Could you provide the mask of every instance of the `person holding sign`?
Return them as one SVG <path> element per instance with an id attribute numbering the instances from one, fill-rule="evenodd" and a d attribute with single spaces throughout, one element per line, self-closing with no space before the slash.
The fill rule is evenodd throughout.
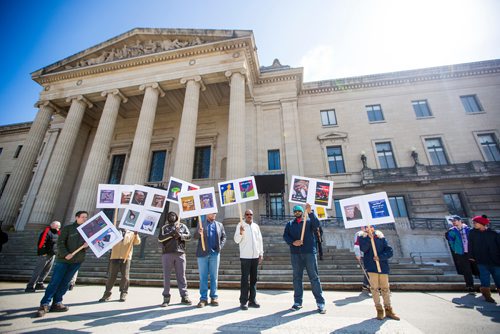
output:
<path id="1" fill-rule="evenodd" d="M 40 303 L 40 306 L 37 311 L 36 317 L 43 317 L 49 310 L 49 306 L 52 299 L 53 301 L 50 312 L 65 312 L 70 309 L 62 303 L 63 297 L 67 291 L 71 280 L 76 271 L 78 270 L 85 259 L 85 252 L 88 245 L 78 231 L 77 228 L 87 220 L 89 214 L 85 211 L 78 211 L 75 216 L 76 220 L 73 224 L 66 225 L 62 230 L 57 242 L 57 247 L 58 251 L 51 280 Z"/>
<path id="2" fill-rule="evenodd" d="M 306 213 L 308 214 L 309 220 L 304 216 L 304 209 L 299 205 L 294 206 L 293 210 L 295 218 L 286 224 L 283 236 L 284 240 L 290 247 L 291 261 L 293 272 L 294 302 L 291 310 L 298 310 L 302 308 L 303 292 L 303 276 L 304 268 L 306 269 L 311 284 L 312 292 L 316 300 L 319 314 L 326 314 L 325 304 L 325 300 L 322 295 L 322 289 L 320 279 L 318 273 L 318 265 L 316 255 L 316 232 L 319 227 L 319 221 L 315 214 L 311 209 L 310 204 L 306 204 Z"/>
<path id="3" fill-rule="evenodd" d="M 200 300 L 196 307 L 200 308 L 205 307 L 208 303 L 208 279 L 210 275 L 210 290 L 211 306 L 219 306 L 217 291 L 218 274 L 220 259 L 220 253 L 226 241 L 226 236 L 223 224 L 215 220 L 217 214 L 211 213 L 207 215 L 206 222 L 198 225 L 199 226 L 194 235 L 194 239 L 199 240 L 196 253 L 200 279 Z M 202 241 L 205 240 L 205 248 L 202 247 Z M 204 239 L 200 239 L 202 235 Z"/>
<path id="4" fill-rule="evenodd" d="M 140 244 L 141 240 L 138 234 L 121 228 L 123 239 L 112 248 L 109 265 L 108 275 L 105 291 L 99 302 L 104 302 L 109 300 L 111 296 L 113 287 L 116 281 L 119 271 L 121 275 L 120 282 L 120 302 L 125 302 L 128 293 L 130 268 L 133 251 L 133 247 L 131 245 L 135 246 Z"/>
<path id="5" fill-rule="evenodd" d="M 374 226 L 368 226 L 366 231 L 360 233 L 358 238 L 360 250 L 363 254 L 363 260 L 365 268 L 369 275 L 370 281 L 370 288 L 377 312 L 376 318 L 380 320 L 384 319 L 384 309 L 386 317 L 396 320 L 401 320 L 394 312 L 391 305 L 389 283 L 389 277 L 388 275 L 390 270 L 388 261 L 393 255 L 393 250 L 389 245 L 381 231 L 375 231 Z M 380 295 L 382 295 L 384 308 L 380 301 Z M 377 261 L 380 265 L 380 273 L 377 267 Z M 372 245 L 372 240 L 375 247 L 375 251 Z"/>
<path id="6" fill-rule="evenodd" d="M 260 306 L 256 300 L 256 289 L 258 265 L 262 263 L 263 257 L 263 241 L 259 226 L 253 222 L 253 211 L 249 209 L 245 211 L 245 221 L 239 222 L 236 228 L 234 236 L 234 241 L 239 245 L 241 268 L 240 305 L 241 310 L 248 310 L 248 307 L 260 308 Z M 250 286 L 248 280 L 250 276 Z"/>
<path id="7" fill-rule="evenodd" d="M 191 234 L 187 226 L 179 221 L 178 215 L 174 212 L 169 212 L 167 216 L 167 223 L 160 228 L 160 233 L 157 240 L 162 244 L 162 264 L 164 279 L 163 302 L 160 306 L 164 307 L 168 306 L 170 302 L 170 275 L 173 267 L 175 269 L 177 285 L 180 293 L 182 304 L 191 305 L 192 303 L 188 295 L 186 273 L 186 257 L 185 253 L 186 247 L 186 241 L 191 240 Z"/>

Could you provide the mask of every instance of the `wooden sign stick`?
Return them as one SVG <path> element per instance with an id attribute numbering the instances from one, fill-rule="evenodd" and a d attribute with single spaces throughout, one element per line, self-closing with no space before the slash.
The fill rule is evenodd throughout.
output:
<path id="1" fill-rule="evenodd" d="M 204 234 L 203 232 L 200 236 L 202 248 L 203 251 L 207 250 L 206 249 L 204 239 L 204 235 L 202 234 Z M 198 222 L 199 226 L 203 228 L 202 223 L 201 216 L 198 216 Z"/>
<path id="2" fill-rule="evenodd" d="M 307 220 L 307 214 L 306 216 L 307 212 L 305 211 L 304 210 L 303 219 L 303 224 L 301 234 L 301 240 L 303 243 L 305 231 Z M 307 206 L 307 203 L 306 204 Z"/>
<path id="3" fill-rule="evenodd" d="M 375 244 L 374 239 L 374 238 L 373 234 L 370 235 L 371 243 L 373 251 L 375 257 L 378 257 L 378 255 Z M 381 271 L 380 262 L 377 260 L 375 260 L 377 268 L 377 270 L 380 274 Z M 369 224 L 368 226 L 369 230 L 371 227 Z"/>
<path id="4" fill-rule="evenodd" d="M 115 227 L 117 226 L 117 222 L 118 208 L 115 208 L 114 215 L 113 223 Z"/>
<path id="5" fill-rule="evenodd" d="M 78 253 L 78 252 L 84 248 L 84 245 L 81 246 L 73 252 L 71 253 L 72 255 L 73 256 Z"/>

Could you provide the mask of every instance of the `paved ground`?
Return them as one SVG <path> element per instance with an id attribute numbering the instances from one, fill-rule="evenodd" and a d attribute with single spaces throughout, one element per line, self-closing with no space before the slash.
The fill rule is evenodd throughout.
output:
<path id="1" fill-rule="evenodd" d="M 289 311 L 293 298 L 293 291 L 265 290 L 257 292 L 262 308 L 240 311 L 238 302 L 239 290 L 220 290 L 220 307 L 207 306 L 203 309 L 181 305 L 176 291 L 172 298 L 172 304 L 166 308 L 158 307 L 162 300 L 161 288 L 131 287 L 128 300 L 123 303 L 117 301 L 118 293 L 116 286 L 111 301 L 104 303 L 97 303 L 103 292 L 103 286 L 78 286 L 66 295 L 64 301 L 71 309 L 65 313 L 50 313 L 41 319 L 34 316 L 43 292 L 25 294 L 23 284 L 0 282 L 0 333 L 112 333 L 169 332 L 190 333 L 409 333 L 500 333 L 500 306 L 486 303 L 479 294 L 475 296 L 463 293 L 393 292 L 393 306 L 402 321 L 385 320 L 381 321 L 374 319 L 375 312 L 371 298 L 352 292 L 326 291 L 325 296 L 327 303 L 327 314 L 318 315 L 311 291 L 305 291 L 304 308 L 299 311 Z M 193 301 L 199 296 L 197 290 L 189 290 Z M 500 303 L 500 298 L 497 293 L 494 297 Z"/>

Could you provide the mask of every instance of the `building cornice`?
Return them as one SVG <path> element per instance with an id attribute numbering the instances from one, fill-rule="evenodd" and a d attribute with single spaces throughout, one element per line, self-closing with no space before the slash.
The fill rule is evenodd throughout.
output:
<path id="1" fill-rule="evenodd" d="M 18 123 L 1 126 L 0 127 L 0 135 L 5 135 L 17 133 L 28 132 L 32 126 L 33 122 L 25 122 L 21 123 Z"/>

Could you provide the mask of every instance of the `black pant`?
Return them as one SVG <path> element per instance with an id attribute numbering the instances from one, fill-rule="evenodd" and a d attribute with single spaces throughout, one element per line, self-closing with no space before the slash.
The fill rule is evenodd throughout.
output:
<path id="1" fill-rule="evenodd" d="M 130 260 L 128 260 L 124 263 L 122 259 L 111 259 L 109 263 L 108 279 L 107 279 L 105 292 L 111 292 L 112 289 L 116 281 L 119 271 L 121 275 L 120 284 L 120 292 L 125 293 L 129 292 L 128 291 L 129 284 Z"/>
<path id="2" fill-rule="evenodd" d="M 245 304 L 249 301 L 251 303 L 256 303 L 256 294 L 257 272 L 259 260 L 258 258 L 252 259 L 244 259 L 240 258 L 241 264 L 241 277 L 240 300 L 240 304 Z M 248 279 L 250 275 L 250 286 Z"/>
<path id="3" fill-rule="evenodd" d="M 460 254 L 455 254 L 455 259 L 458 271 L 458 273 L 464 276 L 464 279 L 467 287 L 473 287 L 474 285 L 473 275 L 472 274 L 471 263 L 467 254 L 459 255 Z"/>

